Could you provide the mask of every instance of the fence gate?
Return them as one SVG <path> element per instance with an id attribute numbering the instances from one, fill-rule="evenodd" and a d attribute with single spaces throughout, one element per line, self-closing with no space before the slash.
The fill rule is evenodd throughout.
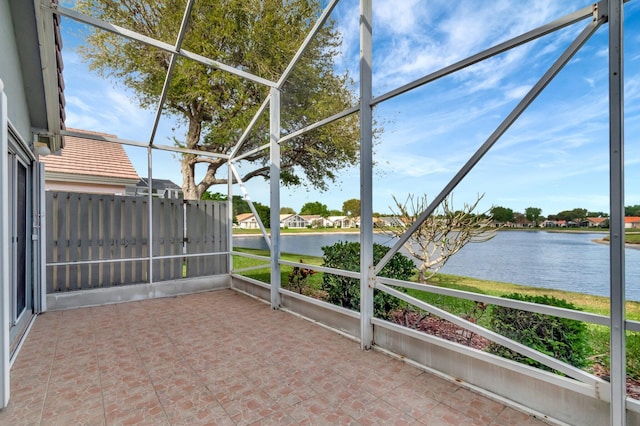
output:
<path id="1" fill-rule="evenodd" d="M 79 290 L 145 283 L 149 282 L 149 257 L 153 259 L 153 282 L 227 273 L 227 231 L 226 203 L 210 201 L 184 201 L 180 199 L 167 199 L 153 198 L 152 203 L 153 242 L 149 248 L 148 198 L 144 197 L 124 196 L 46 191 L 47 217 L 47 293 Z"/>

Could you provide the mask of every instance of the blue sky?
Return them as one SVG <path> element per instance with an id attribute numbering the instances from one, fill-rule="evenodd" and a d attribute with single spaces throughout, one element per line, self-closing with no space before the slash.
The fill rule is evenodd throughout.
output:
<path id="1" fill-rule="evenodd" d="M 608 211 L 608 166 L 607 29 L 604 25 L 454 191 L 454 208 L 484 193 L 483 210 L 498 205 L 521 211 L 530 206 L 542 208 L 544 215 L 578 207 L 594 211 Z M 375 146 L 374 211 L 388 212 L 394 196 L 402 200 L 409 194 L 435 196 L 586 25 L 584 21 L 377 106 L 374 115 L 382 131 Z M 477 1 L 432 1 L 406 0 L 394 2 L 375 0 L 374 5 L 374 95 L 378 95 L 509 38 L 592 3 L 587 1 L 553 1 L 549 0 L 493 1 L 490 7 L 478 7 Z M 154 111 L 140 110 L 133 95 L 116 82 L 104 80 L 88 70 L 73 50 L 82 40 L 82 28 L 63 19 L 63 32 L 68 126 L 113 133 L 122 138 L 147 142 L 151 131 Z M 626 147 L 625 155 L 626 205 L 640 203 L 640 0 L 634 0 L 625 5 L 626 23 L 625 55 Z M 359 197 L 358 168 L 344 169 L 339 182 L 323 193 L 303 188 L 282 190 L 281 205 L 298 209 L 308 201 L 321 201 L 331 209 L 340 209 L 346 199 Z M 358 0 L 343 0 L 331 15 L 344 40 L 335 68 L 349 71 L 357 86 L 358 42 Z M 171 153 L 154 151 L 154 177 L 165 178 L 181 183 L 179 160 Z M 180 138 L 185 131 L 173 117 L 163 117 L 156 142 L 171 145 L 173 136 Z M 256 180 L 246 183 L 251 199 L 269 204 L 269 183 Z M 126 148 L 139 175 L 147 175 L 146 149 Z M 210 188 L 214 192 L 226 192 L 226 187 Z"/>

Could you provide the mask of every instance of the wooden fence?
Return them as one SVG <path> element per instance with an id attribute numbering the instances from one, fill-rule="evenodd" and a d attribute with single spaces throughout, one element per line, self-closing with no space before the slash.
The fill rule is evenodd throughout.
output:
<path id="1" fill-rule="evenodd" d="M 46 195 L 47 211 L 47 292 L 51 293 L 143 283 L 149 282 L 149 252 L 148 199 L 144 197 L 122 196 L 48 191 Z M 152 198 L 152 236 L 153 282 L 227 273 L 227 255 L 185 256 L 181 255 L 207 253 L 222 253 L 227 251 L 227 234 L 231 230 L 227 223 L 226 203 L 209 201 L 189 201 Z M 175 258 L 164 258 L 173 255 L 180 255 Z"/>

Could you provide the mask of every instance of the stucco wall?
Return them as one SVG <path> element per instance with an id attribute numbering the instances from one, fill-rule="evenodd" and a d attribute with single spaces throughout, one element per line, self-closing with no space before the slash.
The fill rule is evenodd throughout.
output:
<path id="1" fill-rule="evenodd" d="M 26 143 L 30 141 L 31 128 L 20 65 L 17 49 L 11 11 L 8 0 L 0 0 L 0 52 L 2 52 L 2 57 L 0 61 L 0 78 L 4 84 L 4 91 L 7 95 L 8 107 L 8 116 L 11 123 Z"/>
<path id="2" fill-rule="evenodd" d="M 125 185 L 117 185 L 80 183 L 56 181 L 47 180 L 45 184 L 46 190 L 87 193 L 90 194 L 106 194 L 125 195 Z"/>

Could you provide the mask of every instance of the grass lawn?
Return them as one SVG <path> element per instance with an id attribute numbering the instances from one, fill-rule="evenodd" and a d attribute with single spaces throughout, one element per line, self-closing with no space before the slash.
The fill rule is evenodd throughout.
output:
<path id="1" fill-rule="evenodd" d="M 630 244 L 640 244 L 640 229 L 637 229 L 634 228 L 630 229 L 626 229 L 625 232 L 625 243 Z M 605 241 L 609 241 L 609 235 L 607 235 L 603 237 L 604 242 Z"/>
<path id="2" fill-rule="evenodd" d="M 346 233 L 348 232 L 357 233 L 361 230 L 358 228 L 287 228 L 283 229 L 279 229 L 281 234 L 294 234 L 317 233 Z M 232 232 L 234 236 L 235 235 L 258 235 L 262 234 L 261 229 L 246 229 L 234 228 Z M 268 234 L 271 229 L 267 229 Z"/>
<path id="3" fill-rule="evenodd" d="M 609 315 L 609 298 L 559 290 L 546 289 L 444 274 L 438 274 L 430 280 L 434 285 L 488 295 L 497 296 L 514 293 L 551 296 L 568 301 L 581 310 L 602 315 Z M 439 295 L 408 289 L 407 293 L 419 299 L 455 314 L 460 315 L 471 313 L 475 306 L 475 302 L 448 296 Z M 608 367 L 609 341 L 609 328 L 588 323 L 592 360 L 600 362 Z M 640 333 L 627 332 L 627 363 L 629 376 L 640 379 Z M 268 260 L 264 261 L 234 256 L 234 270 L 265 263 L 265 268 L 243 272 L 242 275 L 267 283 L 270 283 L 270 270 Z M 303 293 L 314 296 L 321 295 L 322 272 L 309 276 Z M 302 261 L 311 265 L 322 265 L 322 258 L 311 256 L 283 253 L 281 259 L 296 262 Z M 640 321 L 640 302 L 626 302 L 626 319 Z M 281 285 L 294 291 L 298 290 L 289 286 L 289 277 L 293 267 L 281 265 Z M 237 251 L 265 256 L 270 256 L 267 250 L 238 248 Z M 489 312 L 478 319 L 479 324 L 487 326 L 490 316 Z"/>

